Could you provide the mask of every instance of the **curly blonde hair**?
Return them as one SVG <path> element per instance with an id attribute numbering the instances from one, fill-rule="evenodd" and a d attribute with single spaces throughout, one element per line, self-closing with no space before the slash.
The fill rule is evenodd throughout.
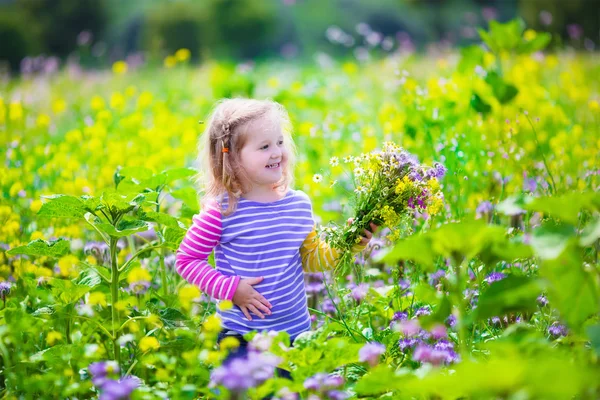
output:
<path id="1" fill-rule="evenodd" d="M 216 102 L 208 117 L 205 129 L 198 143 L 198 157 L 196 161 L 199 172 L 193 178 L 199 192 L 204 192 L 202 204 L 215 199 L 220 205 L 226 192 L 228 196 L 228 206 L 226 210 L 220 209 L 224 216 L 232 214 L 237 208 L 238 199 L 241 195 L 250 191 L 249 181 L 240 161 L 240 151 L 243 147 L 250 132 L 248 128 L 251 122 L 261 120 L 273 123 L 279 121 L 284 139 L 284 143 L 288 152 L 288 161 L 283 171 L 282 179 L 274 185 L 274 189 L 284 192 L 293 187 L 293 174 L 296 150 L 292 137 L 292 126 L 288 112 L 282 105 L 270 99 L 261 100 L 242 98 L 225 98 Z"/>

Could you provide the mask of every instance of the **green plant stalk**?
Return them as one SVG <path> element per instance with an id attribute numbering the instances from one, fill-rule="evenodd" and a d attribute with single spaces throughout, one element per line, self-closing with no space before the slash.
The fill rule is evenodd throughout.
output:
<path id="1" fill-rule="evenodd" d="M 541 154 L 543 163 L 552 183 L 552 193 L 555 194 L 556 192 L 556 186 L 554 178 L 551 172 L 549 167 L 545 156 L 545 153 L 542 149 Z M 541 151 L 541 148 L 537 134 L 537 132 L 531 120 L 527 114 L 524 114 L 533 130 L 536 143 L 536 144 Z"/>
<path id="2" fill-rule="evenodd" d="M 117 244 L 118 238 L 112 237 L 111 235 L 110 240 L 111 268 L 111 305 L 112 327 L 112 334 L 114 354 L 114 359 L 120 366 L 120 349 L 117 342 L 118 338 L 118 332 L 116 327 L 119 323 L 118 318 L 118 312 L 116 306 L 118 299 L 119 274 L 120 272 L 118 267 L 117 254 Z"/>
<path id="3" fill-rule="evenodd" d="M 456 281 L 453 287 L 454 297 L 456 298 L 456 302 L 458 309 L 458 316 L 457 321 L 460 353 L 464 355 L 468 354 L 469 346 L 467 342 L 466 310 L 466 301 L 464 298 L 463 294 L 466 284 L 466 269 L 465 267 L 466 259 L 459 263 L 458 260 L 454 259 L 454 263 L 456 270 Z"/>
<path id="4" fill-rule="evenodd" d="M 159 252 L 159 258 L 161 274 L 161 278 L 163 290 L 163 294 L 165 298 L 166 298 L 169 292 L 167 277 L 167 271 L 166 266 L 164 260 L 164 249 L 160 249 Z"/>

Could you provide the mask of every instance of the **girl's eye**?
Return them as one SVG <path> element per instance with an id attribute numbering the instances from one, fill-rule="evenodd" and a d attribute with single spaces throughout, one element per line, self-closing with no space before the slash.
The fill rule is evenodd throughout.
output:
<path id="1" fill-rule="evenodd" d="M 284 142 L 283 141 L 279 141 L 278 145 L 279 143 L 279 145 L 283 145 Z"/>
<path id="2" fill-rule="evenodd" d="M 264 145 L 264 146 L 260 148 L 262 149 L 267 149 L 268 147 L 268 145 Z"/>

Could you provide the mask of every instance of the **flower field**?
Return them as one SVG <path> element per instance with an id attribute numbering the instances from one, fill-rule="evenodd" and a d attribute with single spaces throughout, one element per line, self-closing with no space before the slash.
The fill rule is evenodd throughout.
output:
<path id="1" fill-rule="evenodd" d="M 107 71 L 62 70 L 58 74 L 0 81 L 1 200 L 0 207 L 0 388 L 3 398 L 133 399 L 262 398 L 270 394 L 280 399 L 411 398 L 600 398 L 600 65 L 598 57 L 569 52 L 543 53 L 544 35 L 506 23 L 481 33 L 487 49 L 477 46 L 426 56 L 410 54 L 362 62 L 333 60 L 322 53 L 311 66 L 277 62 L 232 65 L 224 63 L 189 64 L 189 51 L 178 51 L 163 68 L 132 68 L 120 61 Z M 298 153 L 294 186 L 311 196 L 316 217 L 323 226 L 342 225 L 352 214 L 352 197 L 360 193 L 365 155 L 394 142 L 428 165 L 443 165 L 446 174 L 430 185 L 439 194 L 429 207 L 415 211 L 400 229 L 380 229 L 365 251 L 354 259 L 355 269 L 335 279 L 331 272 L 306 274 L 306 290 L 314 328 L 291 344 L 286 333 L 258 333 L 249 340 L 254 352 L 247 360 L 221 366 L 227 351 L 239 345 L 234 338 L 215 347 L 220 324 L 215 307 L 233 307 L 228 301 L 217 304 L 175 273 L 175 252 L 200 204 L 192 179 L 201 123 L 217 99 L 234 96 L 272 98 L 286 107 L 292 119 Z M 379 214 L 380 222 L 398 221 L 389 207 Z M 275 366 L 291 371 L 292 380 L 274 377 Z"/>

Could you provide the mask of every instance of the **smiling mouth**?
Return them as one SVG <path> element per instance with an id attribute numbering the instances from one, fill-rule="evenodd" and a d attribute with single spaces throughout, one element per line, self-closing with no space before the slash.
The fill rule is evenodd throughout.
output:
<path id="1" fill-rule="evenodd" d="M 271 169 L 278 168 L 280 166 L 280 162 L 276 163 L 275 163 L 267 165 L 266 168 Z"/>

